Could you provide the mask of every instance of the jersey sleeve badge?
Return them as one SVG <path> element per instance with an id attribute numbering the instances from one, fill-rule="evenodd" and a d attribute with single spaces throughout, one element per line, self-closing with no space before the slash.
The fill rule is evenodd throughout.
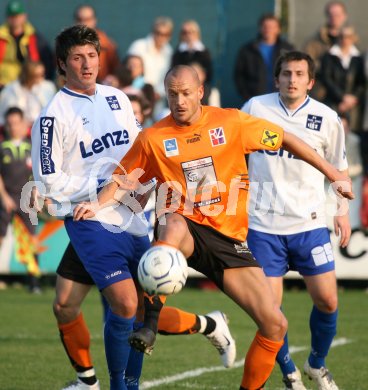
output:
<path id="1" fill-rule="evenodd" d="M 277 146 L 280 135 L 279 133 L 274 132 L 270 130 L 265 129 L 263 132 L 261 140 L 261 144 L 273 148 L 274 150 Z"/>

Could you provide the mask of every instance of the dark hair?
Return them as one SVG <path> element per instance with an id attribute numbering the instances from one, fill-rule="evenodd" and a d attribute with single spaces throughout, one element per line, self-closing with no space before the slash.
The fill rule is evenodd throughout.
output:
<path id="1" fill-rule="evenodd" d="M 140 95 L 136 94 L 127 94 L 128 99 L 129 97 L 130 102 L 137 102 L 140 106 L 143 116 L 145 120 L 152 114 L 153 106 L 149 100 L 148 100 L 144 94 Z"/>
<path id="2" fill-rule="evenodd" d="M 55 48 L 57 63 L 58 70 L 61 75 L 65 75 L 64 71 L 60 65 L 60 61 L 65 63 L 72 47 L 79 46 L 90 45 L 94 46 L 98 54 L 100 54 L 100 44 L 98 36 L 96 31 L 83 25 L 75 25 L 65 29 L 56 37 L 55 42 Z"/>
<path id="3" fill-rule="evenodd" d="M 308 72 L 309 78 L 310 80 L 315 79 L 315 64 L 312 58 L 306 53 L 299 51 L 288 51 L 279 56 L 279 57 L 276 62 L 274 72 L 274 77 L 277 78 L 279 77 L 281 70 L 282 64 L 286 62 L 296 61 L 300 61 L 304 60 L 307 62 L 308 66 Z"/>
<path id="4" fill-rule="evenodd" d="M 125 64 L 121 63 L 118 67 L 115 72 L 115 74 L 119 82 L 119 87 L 122 88 L 129 86 L 132 84 L 133 80 L 131 72 L 131 70 L 127 68 Z"/>
<path id="5" fill-rule="evenodd" d="M 8 117 L 9 116 L 15 114 L 19 115 L 22 119 L 24 118 L 24 114 L 23 110 L 18 107 L 14 106 L 13 107 L 9 107 L 6 111 L 4 115 L 5 121 Z"/>

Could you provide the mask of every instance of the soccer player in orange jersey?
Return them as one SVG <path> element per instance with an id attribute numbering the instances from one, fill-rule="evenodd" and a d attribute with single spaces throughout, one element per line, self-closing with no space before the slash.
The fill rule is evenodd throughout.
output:
<path id="1" fill-rule="evenodd" d="M 201 106 L 200 102 L 203 95 L 203 88 L 194 69 L 187 66 L 177 66 L 169 71 L 165 79 L 165 87 L 171 114 L 150 128 L 142 131 L 131 148 L 121 161 L 121 166 L 115 170 L 112 181 L 100 192 L 98 200 L 90 203 L 81 203 L 74 209 L 74 220 L 82 220 L 94 216 L 99 209 L 118 202 L 130 202 L 130 207 L 135 207 L 129 195 L 131 190 L 142 191 L 141 185 L 154 177 L 157 181 L 157 217 L 156 236 L 157 242 L 173 246 L 181 250 L 186 257 L 190 266 L 203 273 L 248 314 L 258 326 L 258 330 L 246 356 L 240 389 L 254 390 L 263 388 L 274 366 L 276 355 L 282 345 L 287 328 L 287 321 L 276 303 L 265 275 L 245 243 L 248 223 L 245 214 L 248 186 L 248 177 L 244 154 L 261 149 L 276 150 L 282 146 L 323 172 L 331 182 L 340 182 L 337 192 L 348 198 L 352 198 L 350 179 L 338 171 L 301 140 L 268 121 L 253 117 L 238 110 Z M 132 336 L 139 340 L 140 332 Z"/>

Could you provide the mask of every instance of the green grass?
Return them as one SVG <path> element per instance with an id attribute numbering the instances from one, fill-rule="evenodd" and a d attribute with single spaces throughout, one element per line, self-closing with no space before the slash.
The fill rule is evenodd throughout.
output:
<path id="1" fill-rule="evenodd" d="M 0 390 L 58 390 L 75 377 L 59 340 L 56 324 L 51 308 L 54 293 L 51 288 L 45 290 L 42 296 L 31 295 L 22 289 L 9 288 L 0 292 Z M 346 290 L 339 293 L 340 309 L 338 332 L 337 337 L 351 339 L 350 343 L 333 348 L 328 358 L 328 366 L 333 374 L 340 390 L 366 390 L 368 386 L 367 360 L 368 356 L 368 296 L 364 290 Z M 185 336 L 158 336 L 156 347 L 152 356 L 145 359 L 142 383 L 201 368 L 221 367 L 217 353 L 204 337 L 200 335 Z M 217 309 L 225 311 L 230 319 L 230 326 L 237 343 L 238 355 L 237 360 L 242 359 L 254 335 L 255 327 L 250 319 L 245 315 L 227 298 L 220 292 L 187 288 L 175 297 L 169 297 L 168 304 L 199 313 L 205 313 Z M 311 304 L 305 291 L 286 291 L 284 309 L 289 321 L 290 345 L 301 347 L 309 345 L 309 335 L 308 320 Z M 161 390 L 196 389 L 210 389 L 225 390 L 238 389 L 242 373 L 242 366 L 226 370 L 213 370 L 194 377 L 154 387 L 145 387 Z M 94 363 L 103 389 L 108 389 L 108 379 L 103 347 L 102 332 L 102 313 L 98 292 L 93 289 L 84 304 L 85 317 L 91 331 Z M 282 389 L 280 370 L 276 367 L 265 389 L 270 390 Z M 301 368 L 308 354 L 307 350 L 293 354 L 296 364 Z M 306 378 L 305 383 L 308 389 L 316 389 Z"/>

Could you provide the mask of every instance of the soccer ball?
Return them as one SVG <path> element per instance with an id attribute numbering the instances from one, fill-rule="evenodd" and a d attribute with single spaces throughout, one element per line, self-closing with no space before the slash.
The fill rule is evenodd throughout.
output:
<path id="1" fill-rule="evenodd" d="M 186 259 L 182 253 L 182 252 L 170 246 L 162 245 L 158 245 L 152 247 L 143 254 L 138 266 L 138 279 L 144 291 L 151 295 L 169 295 L 176 294 L 181 291 L 186 282 L 188 274 L 188 268 Z"/>

